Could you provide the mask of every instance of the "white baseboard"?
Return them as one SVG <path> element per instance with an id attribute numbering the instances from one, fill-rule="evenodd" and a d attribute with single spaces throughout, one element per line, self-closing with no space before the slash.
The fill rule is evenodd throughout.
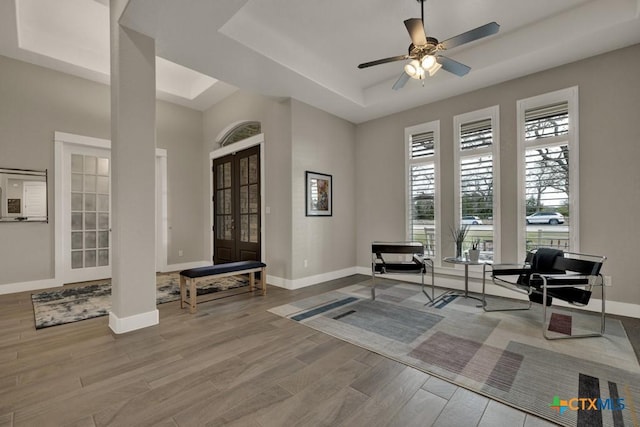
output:
<path id="1" fill-rule="evenodd" d="M 333 280 L 352 275 L 357 274 L 357 267 L 351 267 L 344 269 L 335 271 L 293 280 L 281 278 L 276 276 L 267 275 L 267 283 L 279 287 L 291 290 L 297 289 L 313 285 L 327 281 Z"/>
<path id="2" fill-rule="evenodd" d="M 0 284 L 0 295 L 31 291 L 40 290 L 49 288 L 60 287 L 64 285 L 61 281 L 54 278 L 45 279 L 23 282 Z M 161 272 L 171 272 L 211 265 L 213 263 L 206 261 L 197 261 L 185 263 L 168 265 L 163 267 Z"/>
<path id="3" fill-rule="evenodd" d="M 436 269 L 436 287 L 441 287 L 458 290 L 464 290 L 464 272 L 452 269 Z M 615 301 L 605 300 L 605 307 L 606 313 L 635 318 L 640 318 L 640 305 Z M 487 294 L 490 295 L 516 299 L 529 300 L 526 296 L 511 291 L 491 283 L 487 283 Z M 595 312 L 600 312 L 601 308 L 601 299 L 593 298 L 600 293 L 596 290 L 588 305 L 583 307 L 578 307 L 559 300 L 555 300 L 554 305 L 576 309 L 580 309 Z M 482 293 L 481 273 L 474 274 L 470 271 L 469 292 Z M 420 284 L 420 276 L 416 275 L 387 274 L 383 277 L 414 283 Z M 371 269 L 366 267 L 356 267 L 357 273 L 371 276 Z M 430 284 L 428 276 L 427 274 L 424 279 Z M 441 273 L 444 270 L 445 274 Z"/>
<path id="4" fill-rule="evenodd" d="M 43 279 L 33 281 L 4 284 L 0 285 L 0 295 L 7 294 L 30 291 L 46 289 L 47 288 L 59 287 L 63 285 L 54 279 Z"/>
<path id="5" fill-rule="evenodd" d="M 211 261 L 195 261 L 191 262 L 176 264 L 172 264 L 164 266 L 163 267 L 160 272 L 164 273 L 167 272 L 171 272 L 184 270 L 194 268 L 213 265 Z"/>
<path id="6" fill-rule="evenodd" d="M 112 331 L 117 334 L 120 334 L 152 326 L 159 324 L 159 311 L 155 308 L 154 310 L 144 313 L 137 314 L 129 317 L 121 318 L 117 317 L 113 312 L 109 311 L 109 326 Z"/>

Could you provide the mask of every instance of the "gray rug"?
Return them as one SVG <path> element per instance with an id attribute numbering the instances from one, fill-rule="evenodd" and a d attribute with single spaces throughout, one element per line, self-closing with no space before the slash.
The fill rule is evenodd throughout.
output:
<path id="1" fill-rule="evenodd" d="M 70 287 L 37 293 L 31 295 L 34 311 L 36 330 L 49 327 L 107 315 L 111 307 L 111 285 L 110 280 L 104 282 L 85 286 Z M 229 276 L 212 280 L 206 278 L 200 279 L 197 283 L 197 291 L 198 295 L 208 294 L 226 290 L 248 286 L 248 279 L 242 276 Z M 157 304 L 179 300 L 180 295 L 179 286 L 179 273 L 169 273 L 157 275 Z"/>
<path id="2" fill-rule="evenodd" d="M 274 308 L 271 312 L 380 354 L 560 425 L 573 426 L 634 426 L 640 419 L 640 366 L 620 320 L 608 319 L 605 337 L 555 341 L 542 338 L 540 306 L 530 311 L 485 313 L 475 300 L 451 296 L 435 306 L 425 306 L 426 299 L 417 285 L 377 280 L 377 301 L 370 300 L 369 281 Z M 549 329 L 558 335 L 576 333 L 599 325 L 597 316 L 582 312 L 578 313 L 562 310 L 561 314 L 555 316 Z"/>

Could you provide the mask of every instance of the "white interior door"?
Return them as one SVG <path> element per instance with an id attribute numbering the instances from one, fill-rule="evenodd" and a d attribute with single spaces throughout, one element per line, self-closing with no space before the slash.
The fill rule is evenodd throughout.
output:
<path id="1" fill-rule="evenodd" d="M 112 261 L 111 240 L 111 179 L 110 141 L 101 139 L 59 132 L 55 132 L 55 278 L 59 284 L 110 278 Z M 167 271 L 168 222 L 167 207 L 167 151 L 163 149 L 156 149 L 156 247 L 157 271 Z"/>
<path id="2" fill-rule="evenodd" d="M 111 277 L 111 251 L 110 247 L 111 219 L 110 150 L 70 145 L 64 153 L 65 171 L 63 186 L 63 220 L 65 224 L 64 249 L 65 256 L 64 277 L 65 283 L 99 279 Z"/>

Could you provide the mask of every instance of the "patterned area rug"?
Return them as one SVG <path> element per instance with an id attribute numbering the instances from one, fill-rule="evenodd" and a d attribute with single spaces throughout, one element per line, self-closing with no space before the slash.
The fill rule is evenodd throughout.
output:
<path id="1" fill-rule="evenodd" d="M 640 366 L 624 329 L 618 320 L 607 320 L 605 337 L 554 341 L 544 340 L 541 329 L 541 306 L 528 311 L 486 313 L 477 305 L 478 301 L 461 297 L 447 297 L 434 306 L 425 306 L 426 299 L 416 285 L 377 280 L 377 296 L 375 302 L 370 299 L 369 281 L 274 308 L 271 312 L 411 366 L 491 398 L 559 424 L 569 426 L 638 426 L 640 414 Z M 590 327 L 599 328 L 599 318 L 591 314 L 562 310 L 565 315 L 555 316 L 550 327 L 557 334 L 569 334 Z M 493 303 L 505 302 L 497 297 L 492 299 Z"/>
<path id="2" fill-rule="evenodd" d="M 37 293 L 31 295 L 34 311 L 36 330 L 49 327 L 107 315 L 111 307 L 111 284 L 109 279 L 104 282 L 85 286 L 59 289 Z M 248 279 L 242 276 L 230 276 L 213 280 L 204 278 L 197 282 L 197 294 L 201 295 L 248 286 Z M 170 273 L 157 275 L 157 303 L 160 304 L 178 300 L 180 295 L 179 286 L 179 273 Z"/>

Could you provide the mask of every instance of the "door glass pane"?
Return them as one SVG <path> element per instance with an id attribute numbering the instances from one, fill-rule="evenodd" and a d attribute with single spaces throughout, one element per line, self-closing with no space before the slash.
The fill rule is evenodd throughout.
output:
<path id="1" fill-rule="evenodd" d="M 74 211 L 82 211 L 83 209 L 83 194 L 81 193 L 72 193 L 71 204 L 71 210 Z"/>
<path id="2" fill-rule="evenodd" d="M 81 212 L 72 212 L 71 217 L 71 229 L 74 230 L 82 230 L 83 228 L 83 213 Z"/>
<path id="3" fill-rule="evenodd" d="M 73 249 L 83 249 L 83 233 L 81 232 L 72 232 L 71 234 L 72 238 L 71 247 Z"/>
<path id="4" fill-rule="evenodd" d="M 84 159 L 84 173 L 87 174 L 91 174 L 95 175 L 97 170 L 97 158 L 93 156 L 85 156 Z"/>
<path id="5" fill-rule="evenodd" d="M 100 175 L 105 176 L 109 176 L 109 159 L 107 158 L 98 158 L 98 163 L 97 174 Z"/>
<path id="6" fill-rule="evenodd" d="M 73 172 L 77 172 L 82 173 L 84 169 L 83 165 L 83 161 L 84 157 L 81 155 L 73 154 L 71 157 L 71 171 Z"/>
<path id="7" fill-rule="evenodd" d="M 258 204 L 259 206 L 258 199 L 258 184 L 254 184 L 249 186 L 249 212 L 253 213 L 257 213 L 258 211 Z"/>
<path id="8" fill-rule="evenodd" d="M 82 192 L 83 190 L 83 175 L 81 174 L 77 174 L 73 173 L 71 177 L 71 190 L 74 192 Z"/>
<path id="9" fill-rule="evenodd" d="M 72 251 L 71 254 L 71 265 L 72 269 L 83 268 L 83 251 L 79 250 L 81 251 Z"/>
<path id="10" fill-rule="evenodd" d="M 258 159 L 257 155 L 251 155 L 249 158 L 249 183 L 254 183 L 258 182 Z"/>
<path id="11" fill-rule="evenodd" d="M 95 193 L 96 191 L 96 176 L 94 175 L 85 175 L 84 178 L 84 191 L 87 192 L 91 192 Z"/>
<path id="12" fill-rule="evenodd" d="M 249 172 L 248 169 L 248 160 L 247 158 L 243 158 L 241 159 L 240 160 L 240 185 L 244 185 L 248 183 Z"/>
<path id="13" fill-rule="evenodd" d="M 85 213 L 85 230 L 95 230 L 96 228 L 96 214 L 94 213 Z"/>
<path id="14" fill-rule="evenodd" d="M 231 196 L 231 189 L 228 189 L 224 190 L 225 195 L 224 198 L 224 213 L 227 214 L 231 214 L 232 210 L 231 201 L 232 201 Z"/>
<path id="15" fill-rule="evenodd" d="M 224 187 L 226 188 L 231 187 L 231 178 L 232 180 L 231 173 L 231 165 L 230 163 L 226 163 L 222 166 L 224 166 Z"/>
<path id="16" fill-rule="evenodd" d="M 109 177 L 102 176 L 98 176 L 97 179 L 97 191 L 98 193 L 107 194 L 109 193 Z"/>
<path id="17" fill-rule="evenodd" d="M 98 266 L 108 266 L 109 264 L 109 251 L 105 249 L 101 249 L 99 250 L 98 251 Z"/>
<path id="18" fill-rule="evenodd" d="M 96 195 L 94 194 L 85 194 L 84 199 L 84 210 L 87 211 L 96 211 Z"/>
<path id="19" fill-rule="evenodd" d="M 108 230 L 109 228 L 109 213 L 99 213 L 98 216 L 98 229 L 101 230 Z"/>
<path id="20" fill-rule="evenodd" d="M 85 254 L 84 259 L 85 263 L 85 267 L 95 267 L 96 265 L 96 251 L 94 250 L 88 250 L 83 253 Z"/>
<path id="21" fill-rule="evenodd" d="M 97 210 L 100 212 L 108 212 L 109 210 L 109 196 L 107 195 L 97 195 Z"/>
<path id="22" fill-rule="evenodd" d="M 109 232 L 107 231 L 102 231 L 98 232 L 98 247 L 101 248 L 108 248 L 109 246 Z"/>
<path id="23" fill-rule="evenodd" d="M 259 241 L 258 237 L 259 233 L 258 224 L 258 215 L 254 214 L 250 214 L 249 217 L 250 239 L 249 238 L 250 242 L 255 243 Z"/>
<path id="24" fill-rule="evenodd" d="M 222 218 L 224 218 L 224 237 L 222 237 L 226 240 L 231 240 L 232 236 L 232 219 L 230 215 L 226 215 Z"/>
<path id="25" fill-rule="evenodd" d="M 71 268 L 75 269 L 99 266 L 108 266 L 110 257 L 109 250 L 109 201 L 110 183 L 109 172 L 110 166 L 109 159 L 105 157 L 87 156 L 72 154 L 71 159 L 71 166 L 72 170 L 71 179 L 71 227 L 73 231 L 71 235 Z"/>
<path id="26" fill-rule="evenodd" d="M 85 248 L 96 248 L 96 234 L 95 230 L 90 232 L 86 232 L 85 235 Z"/>
<path id="27" fill-rule="evenodd" d="M 244 186 L 240 187 L 240 214 L 243 214 L 248 213 L 249 207 L 249 195 L 247 186 Z"/>
<path id="28" fill-rule="evenodd" d="M 249 240 L 249 216 L 247 215 L 241 215 L 240 241 L 244 242 L 248 242 Z"/>

